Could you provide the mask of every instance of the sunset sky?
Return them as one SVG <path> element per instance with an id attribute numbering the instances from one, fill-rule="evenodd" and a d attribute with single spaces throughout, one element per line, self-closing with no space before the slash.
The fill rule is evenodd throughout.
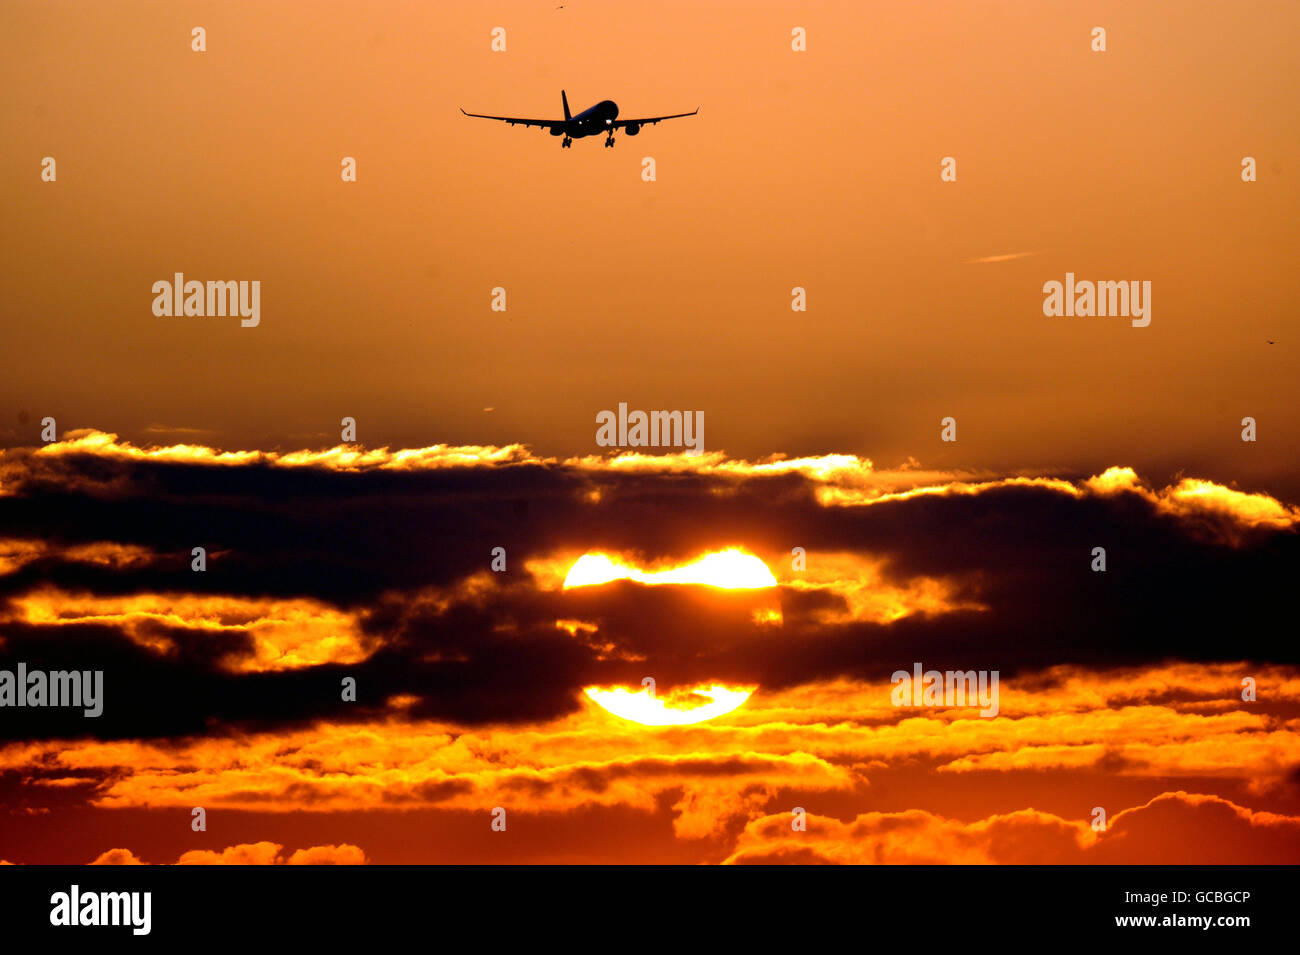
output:
<path id="1" fill-rule="evenodd" d="M 583 2 L 85 4 L 18 0 L 0 9 L 0 309 L 0 668 L 103 670 L 105 713 L 0 708 L 0 860 L 12 862 L 621 862 L 1300 863 L 1300 673 L 1293 590 L 1300 564 L 1299 273 L 1300 5 L 1293 3 L 781 3 Z M 576 111 L 612 98 L 625 118 L 701 110 L 604 147 L 462 116 L 460 111 L 561 119 L 560 89 Z M 705 453 L 602 447 L 595 419 L 617 406 L 702 412 Z M 192 280 L 259 280 L 261 320 L 154 315 L 152 285 L 180 271 Z M 914 667 L 999 673 L 1000 710 L 894 705 L 890 675 Z M 1066 278 L 1151 282 L 1151 319 L 1045 316 L 1043 284 Z"/>

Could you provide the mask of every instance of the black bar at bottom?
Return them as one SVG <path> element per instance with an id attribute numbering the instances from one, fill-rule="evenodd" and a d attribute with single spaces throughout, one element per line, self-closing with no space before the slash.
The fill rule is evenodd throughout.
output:
<path id="1" fill-rule="evenodd" d="M 631 938 L 674 947 L 698 944 L 702 932 L 721 933 L 729 945 L 748 936 L 769 941 L 786 932 L 813 942 L 831 929 L 860 933 L 863 944 L 891 940 L 953 944 L 991 929 L 999 940 L 1042 941 L 1045 930 L 1055 937 L 1096 936 L 1182 939 L 1195 934 L 1228 944 L 1295 927 L 1295 867 L 864 867 L 848 870 L 771 867 L 741 871 L 702 867 L 226 867 L 220 866 L 82 867 L 0 866 L 0 924 L 7 942 L 32 935 L 89 942 L 114 938 L 127 945 L 221 939 L 337 942 L 343 936 L 423 938 L 440 948 L 458 938 L 494 945 L 568 938 L 578 944 L 614 944 Z M 119 921 L 118 925 L 53 925 L 52 918 L 70 923 L 74 885 L 79 909 L 76 920 Z M 148 893 L 148 933 L 144 929 L 144 896 L 118 893 Z"/>

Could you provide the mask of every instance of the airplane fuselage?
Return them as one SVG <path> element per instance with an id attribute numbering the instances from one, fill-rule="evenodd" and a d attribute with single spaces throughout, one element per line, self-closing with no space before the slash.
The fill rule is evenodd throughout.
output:
<path id="1" fill-rule="evenodd" d="M 564 124 L 564 133 L 572 138 L 579 138 L 610 133 L 612 125 L 618 114 L 618 105 L 610 100 L 605 100 L 574 116 Z"/>

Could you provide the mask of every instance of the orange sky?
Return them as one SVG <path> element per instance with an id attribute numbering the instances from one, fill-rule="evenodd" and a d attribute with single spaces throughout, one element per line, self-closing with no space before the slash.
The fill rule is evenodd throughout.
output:
<path id="1" fill-rule="evenodd" d="M 199 4 L 169 16 L 57 3 L 11 2 L 3 12 L 0 170 L 8 227 L 0 238 L 0 298 L 10 319 L 0 389 L 0 428 L 8 445 L 33 442 L 41 416 L 139 439 L 184 427 L 231 448 L 331 444 L 346 413 L 369 445 L 525 442 L 549 454 L 594 451 L 594 413 L 617 406 L 704 409 L 709 446 L 740 454 L 854 451 L 891 466 L 913 455 L 925 465 L 1089 469 L 1122 462 L 1296 491 L 1284 473 L 1297 450 L 1295 321 L 1300 77 L 1292 38 L 1300 27 L 1295 3 L 1263 2 L 1227 17 L 1219 5 L 1087 3 L 783 4 L 595 3 L 565 3 L 349 5 Z M 558 117 L 561 87 L 576 108 L 613 97 L 625 116 L 702 109 L 607 150 L 589 138 L 567 151 L 543 132 L 465 119 L 457 109 Z M 178 270 L 194 276 L 262 280 L 263 324 L 155 318 L 150 285 Z M 1044 317 L 1041 284 L 1065 274 L 1153 282 L 1153 324 Z M 1260 421 L 1260 443 L 1243 449 L 1237 422 L 1248 413 Z M 938 442 L 938 420 L 957 416 L 959 444 Z M 1240 182 L 1241 156 L 1258 157 L 1259 182 Z M 940 157 L 958 158 L 958 182 L 939 182 Z M 357 157 L 359 182 L 340 182 L 339 159 Z M 190 52 L 189 29 L 207 27 L 208 53 Z M 1108 52 L 1090 52 L 1089 29 L 1108 28 Z M 39 181 L 42 156 L 58 159 L 58 183 Z M 791 26 L 808 29 L 808 52 L 790 52 Z M 808 288 L 809 312 L 789 310 L 793 286 Z M 507 27 L 507 53 L 490 52 L 490 29 Z M 490 289 L 507 288 L 508 312 L 490 312 Z M 641 156 L 657 159 L 658 182 L 640 181 Z"/>

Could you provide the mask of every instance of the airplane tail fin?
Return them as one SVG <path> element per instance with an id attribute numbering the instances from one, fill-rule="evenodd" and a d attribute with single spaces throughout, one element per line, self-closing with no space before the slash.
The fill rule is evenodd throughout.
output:
<path id="1" fill-rule="evenodd" d="M 562 98 L 564 117 L 566 122 L 572 118 L 567 100 L 567 95 L 562 89 Z"/>

